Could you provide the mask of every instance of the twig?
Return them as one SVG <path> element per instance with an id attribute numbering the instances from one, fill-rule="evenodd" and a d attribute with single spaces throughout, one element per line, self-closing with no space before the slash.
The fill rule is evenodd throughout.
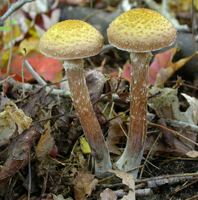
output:
<path id="1" fill-rule="evenodd" d="M 170 195 L 169 193 L 169 197 L 171 195 L 173 195 L 186 188 L 198 182 L 198 179 L 197 179 L 193 181 L 192 182 L 182 186 L 183 187 L 176 188 Z"/>
<path id="2" fill-rule="evenodd" d="M 24 53 L 22 63 L 21 75 L 22 77 L 23 91 L 23 99 L 25 97 L 25 93 L 24 80 L 24 63 L 26 55 L 26 49 L 25 48 L 23 49 Z"/>
<path id="3" fill-rule="evenodd" d="M 28 176 L 29 180 L 28 181 L 28 200 L 30 200 L 30 197 L 32 184 L 31 180 L 32 180 L 31 165 L 30 150 L 28 153 L 28 173 L 29 171 Z"/>
<path id="4" fill-rule="evenodd" d="M 153 191 L 149 188 L 145 189 L 141 189 L 135 190 L 135 195 L 139 197 L 143 197 L 150 196 L 153 194 Z M 128 194 L 124 189 L 118 189 L 120 190 L 113 191 L 117 196 L 117 197 L 121 198 Z"/>
<path id="5" fill-rule="evenodd" d="M 53 89 L 53 90 L 50 94 L 54 96 L 60 95 L 59 96 L 67 98 L 71 98 L 70 96 L 70 92 L 66 92 L 62 90 L 58 89 Z M 10 79 L 8 82 L 9 85 L 12 86 L 16 86 L 17 84 L 17 87 L 21 88 L 23 87 L 22 83 L 18 82 L 13 79 Z M 24 83 L 24 86 L 27 92 L 28 91 L 33 90 L 34 87 L 41 88 L 43 87 L 39 86 L 33 85 L 26 83 Z M 46 92 L 50 91 L 51 89 L 51 87 L 46 86 L 45 89 L 46 87 Z"/>
<path id="6" fill-rule="evenodd" d="M 182 82 L 182 86 L 183 86 L 196 90 L 198 90 L 198 87 L 191 85 L 183 83 Z M 167 83 L 177 83 L 177 81 L 167 81 Z"/>
<path id="7" fill-rule="evenodd" d="M 68 112 L 64 112 L 64 113 L 50 117 L 49 117 L 45 119 L 39 120 L 32 123 L 34 124 L 42 122 L 47 121 L 58 118 L 63 116 Z"/>
<path id="8" fill-rule="evenodd" d="M 33 68 L 28 61 L 25 60 L 24 63 L 24 65 L 27 69 L 32 75 L 41 86 L 44 86 L 48 84 L 39 76 L 39 75 Z"/>
<path id="9" fill-rule="evenodd" d="M 190 180 L 194 179 L 193 178 L 193 177 L 197 177 L 198 175 L 198 173 L 188 173 L 184 174 L 181 174 L 167 175 L 155 177 L 149 178 L 138 180 L 134 181 L 137 183 L 145 183 L 143 182 L 147 183 L 147 187 L 150 188 L 154 188 L 160 186 L 161 186 L 168 183 L 169 185 L 174 184 L 180 182 L 184 182 Z"/>
<path id="10" fill-rule="evenodd" d="M 143 172 L 146 164 L 148 160 L 148 159 L 150 156 L 153 150 L 156 146 L 157 143 L 159 139 L 162 135 L 162 132 L 160 132 L 160 135 L 159 133 L 151 148 L 145 159 L 144 163 L 143 163 L 139 177 L 141 180 Z"/>
<path id="11" fill-rule="evenodd" d="M 198 195 L 196 195 L 187 199 L 185 200 L 194 200 L 198 199 Z"/>
<path id="12" fill-rule="evenodd" d="M 11 78 L 15 77 L 15 75 L 11 75 L 13 76 L 9 76 L 4 79 L 5 80 L 0 81 L 0 84 L 2 84 L 7 81 Z"/>
<path id="13" fill-rule="evenodd" d="M 10 15 L 10 51 L 8 63 L 7 67 L 6 76 L 7 77 L 8 77 L 10 70 L 11 61 L 12 57 L 13 42 L 13 32 L 12 19 L 12 15 Z M 8 6 L 10 9 L 10 2 L 11 1 L 7 0 Z"/>
<path id="14" fill-rule="evenodd" d="M 20 0 L 18 1 L 10 6 L 10 7 L 7 11 L 0 19 L 0 26 L 3 26 L 5 20 L 14 12 L 21 7 L 26 3 L 36 1 L 34 0 Z"/>
<path id="15" fill-rule="evenodd" d="M 194 145 L 198 146 L 198 143 L 197 143 L 186 137 L 182 135 L 176 131 L 170 129 L 161 125 L 150 122 L 146 122 L 150 125 L 155 126 L 159 128 L 161 128 L 170 132 L 174 134 L 175 135 L 177 135 L 182 138 L 190 142 L 191 143 L 196 144 Z"/>

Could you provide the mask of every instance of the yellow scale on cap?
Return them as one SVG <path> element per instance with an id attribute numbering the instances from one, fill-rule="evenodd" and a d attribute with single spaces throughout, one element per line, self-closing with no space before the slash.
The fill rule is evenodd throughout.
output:
<path id="1" fill-rule="evenodd" d="M 98 54 L 102 48 L 103 44 L 103 38 L 101 34 L 93 27 L 89 24 L 83 21 L 77 20 L 65 20 L 67 21 L 60 22 L 51 27 L 45 34 L 41 37 L 39 46 L 42 53 L 46 55 L 47 56 L 57 59 L 63 60 L 72 59 L 76 59 L 88 57 Z"/>
<path id="2" fill-rule="evenodd" d="M 138 52 L 144 52 L 151 51 L 163 48 L 171 45 L 174 41 L 176 37 L 177 32 L 172 24 L 164 17 L 159 13 L 155 11 L 148 9 L 141 8 L 137 8 L 124 13 L 115 19 L 110 25 L 107 31 L 108 38 L 110 43 L 116 47 L 123 50 Z"/>

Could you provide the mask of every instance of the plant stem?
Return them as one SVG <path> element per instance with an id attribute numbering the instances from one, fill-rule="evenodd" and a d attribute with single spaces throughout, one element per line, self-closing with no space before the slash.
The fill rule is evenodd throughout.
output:
<path id="1" fill-rule="evenodd" d="M 118 169 L 126 171 L 139 166 L 141 162 L 143 154 L 145 141 L 146 137 L 147 123 L 147 109 L 148 87 L 148 74 L 149 63 L 152 56 L 151 52 L 139 53 L 135 53 L 130 53 L 131 63 L 131 73 L 130 96 L 130 118 L 129 133 L 127 143 L 124 151 L 121 157 L 116 163 Z M 138 169 L 133 172 L 135 178 L 137 177 Z"/>
<path id="2" fill-rule="evenodd" d="M 64 65 L 63 65 L 66 71 L 68 79 L 68 83 L 70 88 L 71 98 L 72 98 L 75 109 L 78 114 L 85 136 L 90 146 L 92 154 L 96 161 L 96 164 L 95 169 L 96 173 L 101 173 L 105 172 L 109 169 L 111 168 L 111 164 L 109 152 L 106 144 L 104 138 L 101 128 L 93 109 L 88 90 L 84 76 L 83 67 L 83 61 L 84 60 L 81 59 L 77 60 L 72 60 L 64 61 Z M 98 165 L 101 165 L 105 168 L 102 168 Z"/>

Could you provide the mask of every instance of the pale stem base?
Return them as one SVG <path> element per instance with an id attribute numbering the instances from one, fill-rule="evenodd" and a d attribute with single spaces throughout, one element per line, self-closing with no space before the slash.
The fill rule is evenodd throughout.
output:
<path id="1" fill-rule="evenodd" d="M 145 143 L 147 127 L 147 109 L 148 87 L 148 78 L 149 74 L 148 71 L 150 59 L 152 58 L 152 54 L 150 52 L 142 53 L 133 53 L 133 51 L 130 55 L 131 59 L 131 73 L 130 96 L 130 121 L 128 138 L 126 146 L 124 151 L 120 159 L 116 162 L 116 166 L 119 170 L 126 171 L 130 170 L 139 166 L 141 162 L 143 155 Z M 135 178 L 137 177 L 138 169 L 132 172 Z"/>
<path id="2" fill-rule="evenodd" d="M 104 138 L 101 128 L 93 109 L 88 90 L 84 76 L 83 67 L 83 62 L 82 58 L 77 60 L 72 60 L 64 61 L 64 65 L 63 65 L 65 69 L 67 74 L 70 91 L 72 100 L 73 100 L 74 107 L 77 113 L 84 132 L 86 138 L 90 146 L 92 154 L 96 161 L 96 164 L 95 169 L 96 173 L 100 173 L 107 172 L 108 169 L 112 168 L 109 152 L 106 144 Z M 100 165 L 102 166 L 104 167 L 100 167 Z"/>

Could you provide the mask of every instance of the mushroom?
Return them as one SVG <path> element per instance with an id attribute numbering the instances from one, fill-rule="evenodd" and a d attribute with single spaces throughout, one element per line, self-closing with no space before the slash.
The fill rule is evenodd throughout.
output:
<path id="1" fill-rule="evenodd" d="M 137 8 L 124 13 L 115 19 L 109 26 L 107 33 L 108 39 L 111 44 L 119 49 L 130 52 L 131 68 L 130 97 L 130 113 L 129 132 L 126 146 L 123 153 L 115 165 L 119 169 L 124 171 L 131 170 L 139 166 L 142 158 L 145 144 L 147 125 L 147 109 L 148 87 L 148 74 L 149 63 L 152 57 L 151 51 L 154 51 L 171 45 L 175 40 L 177 32 L 172 24 L 158 12 L 149 9 Z M 137 177 L 138 169 L 133 171 L 134 176 Z"/>
<path id="2" fill-rule="evenodd" d="M 84 76 L 83 67 L 83 58 L 93 56 L 99 53 L 103 45 L 103 36 L 93 27 L 89 24 L 83 21 L 77 20 L 65 20 L 67 21 L 60 22 L 51 27 L 40 39 L 40 43 L 39 44 L 41 52 L 45 55 L 56 59 L 63 60 L 64 62 L 63 66 L 66 72 L 72 100 L 73 100 L 74 107 L 77 113 L 84 132 L 86 138 L 90 146 L 92 154 L 95 159 L 95 173 L 101 173 L 106 171 L 112 167 L 111 164 L 109 152 L 99 123 L 93 109 L 88 90 Z"/>

